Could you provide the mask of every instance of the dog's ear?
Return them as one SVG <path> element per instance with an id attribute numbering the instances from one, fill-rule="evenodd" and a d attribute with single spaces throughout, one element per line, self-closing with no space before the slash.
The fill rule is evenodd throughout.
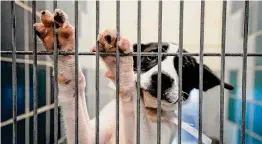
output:
<path id="1" fill-rule="evenodd" d="M 182 77 L 182 81 L 183 91 L 187 93 L 189 93 L 193 88 L 199 89 L 199 64 L 196 59 L 192 56 L 185 55 L 183 56 Z M 220 80 L 213 72 L 210 68 L 205 65 L 203 65 L 203 91 L 206 91 L 216 86 L 220 85 Z M 178 69 L 179 59 L 180 58 L 176 57 L 174 59 L 174 65 L 177 72 L 178 74 Z M 224 88 L 225 86 L 225 89 L 231 90 L 235 89 L 230 84 L 226 83 L 225 83 Z M 187 51 L 183 50 L 183 53 L 187 53 Z"/>
<path id="2" fill-rule="evenodd" d="M 142 52 L 149 46 L 142 43 L 141 44 L 141 52 Z M 136 52 L 137 52 L 137 43 L 133 44 L 133 51 Z"/>
<path id="3" fill-rule="evenodd" d="M 210 68 L 205 65 L 203 65 L 203 91 L 206 91 L 216 86 L 220 85 L 221 80 L 212 72 Z M 224 85 L 225 89 L 232 90 L 235 88 L 231 85 L 227 83 L 224 83 Z M 198 63 L 198 67 L 199 69 L 199 65 Z"/>

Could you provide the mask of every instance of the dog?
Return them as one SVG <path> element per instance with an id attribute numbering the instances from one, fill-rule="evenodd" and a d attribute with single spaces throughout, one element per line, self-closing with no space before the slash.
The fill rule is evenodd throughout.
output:
<path id="1" fill-rule="evenodd" d="M 132 56 L 120 57 L 119 68 L 120 68 L 119 77 L 119 98 L 119 143 L 124 144 L 131 144 L 136 142 L 136 122 L 137 118 L 136 111 L 136 100 L 137 94 L 136 81 L 136 75 L 137 69 L 136 64 L 137 58 Z M 141 56 L 141 73 L 140 130 L 140 142 L 144 144 L 153 143 L 157 141 L 156 105 L 157 87 L 157 56 Z M 178 96 L 178 56 L 163 56 L 162 61 L 162 69 L 161 74 L 162 78 L 161 95 L 161 142 L 164 144 L 171 143 L 175 136 L 177 128 L 170 120 L 173 116 L 177 106 Z M 74 125 L 75 119 L 75 72 L 75 62 L 74 57 L 58 56 L 58 80 L 59 92 L 58 97 L 62 112 L 64 126 L 68 144 L 74 143 L 75 137 L 74 131 L 76 126 Z M 58 36 L 59 50 L 68 51 L 73 51 L 75 46 L 74 41 L 74 28 L 69 24 L 67 15 L 61 10 L 55 10 L 54 14 L 45 10 L 41 15 L 42 19 L 41 23 L 35 24 L 34 29 L 42 41 L 47 50 L 54 50 L 53 46 L 54 42 L 52 30 L 54 30 L 53 24 L 56 24 L 58 29 Z M 79 87 L 78 94 L 78 116 L 78 139 L 80 144 L 91 144 L 95 143 L 96 128 L 96 118 L 90 119 L 87 109 L 85 98 L 85 78 L 80 68 L 78 67 L 79 72 L 78 83 Z M 116 101 L 112 99 L 101 111 L 99 117 L 99 143 L 104 144 L 108 144 L 115 143 L 116 139 Z M 127 39 L 121 37 L 117 37 L 115 30 L 106 30 L 98 35 L 99 48 L 94 47 L 90 49 L 92 53 L 98 51 L 109 53 L 116 53 L 116 46 L 118 46 L 121 53 L 130 53 L 137 50 L 137 44 L 132 45 Z M 183 95 L 183 99 L 186 100 L 190 91 L 195 88 L 198 88 L 199 65 L 193 56 L 183 56 L 183 82 L 182 91 L 187 95 Z M 207 66 L 204 66 L 203 90 L 206 91 L 220 84 L 220 80 L 212 72 Z M 115 84 L 116 70 L 116 56 L 100 56 L 109 70 L 104 74 Z M 174 53 L 178 52 L 178 46 L 171 43 L 162 43 L 162 52 Z M 146 44 L 141 44 L 141 52 L 157 52 L 157 43 L 150 43 Z M 234 88 L 226 83 L 225 88 L 230 90 Z M 47 18 L 50 24 L 46 25 L 44 23 Z M 65 35 L 61 33 L 69 33 L 70 35 Z M 66 38 L 66 43 L 63 42 Z"/>
<path id="2" fill-rule="evenodd" d="M 179 57 L 177 56 L 162 56 L 162 62 L 161 60 L 162 65 L 161 70 L 162 83 L 161 88 L 161 99 L 166 101 L 170 103 L 176 103 L 178 99 L 178 91 Z M 194 89 L 199 89 L 199 64 L 196 59 L 192 56 L 184 55 L 182 58 L 182 84 L 183 100 L 187 100 L 190 92 Z M 142 88 L 149 92 L 153 96 L 157 96 L 157 81 L 158 63 L 157 56 L 141 56 L 141 84 Z M 212 71 L 207 65 L 203 65 L 203 91 L 206 91 L 216 86 L 220 85 L 220 80 Z M 179 53 L 179 48 L 177 44 L 171 43 L 162 43 L 162 53 Z M 153 43 L 141 44 L 141 52 L 151 52 L 158 53 L 158 43 L 151 42 Z M 229 90 L 233 90 L 233 86 L 225 82 L 224 88 Z M 137 57 L 133 57 L 134 59 L 134 71 L 137 72 Z M 137 52 L 137 43 L 133 47 L 135 52 Z M 187 51 L 183 49 L 183 53 L 187 53 Z"/>

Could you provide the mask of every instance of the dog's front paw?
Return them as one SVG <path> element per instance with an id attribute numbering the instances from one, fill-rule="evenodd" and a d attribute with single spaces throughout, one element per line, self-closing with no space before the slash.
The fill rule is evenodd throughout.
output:
<path id="1" fill-rule="evenodd" d="M 117 49 L 116 50 L 116 46 L 118 46 L 120 53 L 128 53 L 132 52 L 132 48 L 130 46 L 130 42 L 128 40 L 121 37 L 117 38 L 117 34 L 115 30 L 105 30 L 105 31 L 99 34 L 97 39 L 99 44 L 99 51 L 102 52 L 115 53 Z M 90 50 L 93 52 L 97 51 L 96 50 L 96 48 L 94 47 Z"/>
<path id="2" fill-rule="evenodd" d="M 117 37 L 117 35 L 116 31 L 112 30 L 105 30 L 105 31 L 98 35 L 99 50 L 100 52 L 109 53 L 116 53 L 117 49 L 116 47 L 118 46 L 120 54 L 121 53 L 128 53 L 132 52 L 132 48 L 133 48 L 128 40 L 121 37 Z M 119 66 L 119 79 L 120 93 L 122 98 L 127 97 L 131 98 L 128 96 L 135 87 L 135 81 L 133 69 L 133 57 L 131 56 L 122 56 L 120 57 Z M 116 76 L 116 56 L 108 55 L 110 56 L 101 56 L 103 60 L 108 68 L 108 70 L 105 75 L 108 79 L 114 80 Z M 94 53 L 97 49 L 98 48 L 94 47 L 90 50 Z"/>
<path id="3" fill-rule="evenodd" d="M 68 20 L 68 16 L 63 10 L 59 9 L 55 9 L 54 14 L 54 21 L 61 27 L 65 28 L 66 27 L 66 23 L 64 23 Z"/>
<path id="4" fill-rule="evenodd" d="M 54 16 L 51 12 L 47 10 L 43 10 L 42 12 L 41 10 L 41 16 L 40 17 L 41 21 L 45 27 L 53 27 L 54 23 Z"/>

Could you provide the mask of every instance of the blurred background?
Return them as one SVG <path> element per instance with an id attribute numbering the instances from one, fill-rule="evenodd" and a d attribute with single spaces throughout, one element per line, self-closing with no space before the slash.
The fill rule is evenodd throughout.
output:
<path id="1" fill-rule="evenodd" d="M 229 144 L 236 144 L 240 143 L 241 135 L 241 113 L 242 69 L 242 57 L 226 57 L 225 81 L 235 86 L 235 90 L 231 92 L 225 90 L 225 116 L 224 143 Z M 33 137 L 33 120 L 31 111 L 33 110 L 33 81 L 32 56 L 27 56 L 19 55 L 17 58 L 17 101 L 19 121 L 18 122 L 18 143 L 27 144 L 32 143 Z M 262 113 L 262 58 L 256 57 L 248 57 L 247 84 L 246 127 L 246 144 L 262 144 L 262 125 L 261 121 Z M 53 135 L 54 128 L 53 123 L 54 118 L 53 111 L 53 102 L 52 63 L 48 56 L 38 56 L 38 105 L 39 109 L 38 122 L 38 135 L 39 143 L 48 144 L 54 142 Z M 8 144 L 12 142 L 12 71 L 11 56 L 5 55 L 1 55 L 1 143 Z M 222 5 L 222 1 L 206 1 L 205 12 L 205 29 L 204 52 L 221 52 Z M 243 33 L 244 7 L 244 2 L 230 1 L 227 7 L 227 22 L 226 45 L 226 52 L 231 53 L 242 53 Z M 200 1 L 185 1 L 184 8 L 184 49 L 190 52 L 199 52 L 200 40 Z M 79 51 L 88 51 L 95 43 L 96 5 L 96 1 L 79 1 Z M 16 1 L 16 19 L 17 23 L 16 34 L 16 42 L 17 50 L 22 51 L 33 50 L 31 1 Z M 203 132 L 215 141 L 219 141 L 219 112 L 220 90 L 219 86 L 204 93 L 203 102 Z M 258 1 L 251 1 L 249 11 L 249 25 L 248 52 L 262 52 L 262 15 L 262 2 Z M 163 1 L 163 41 L 178 43 L 179 33 L 179 1 Z M 157 41 L 158 15 L 158 1 L 142 1 L 142 42 Z M 132 42 L 137 42 L 137 1 L 121 1 L 121 7 L 120 30 L 121 34 Z M 79 56 L 81 68 L 83 69 L 87 81 L 86 93 L 88 110 L 91 117 L 95 116 L 95 56 Z M 8 1 L 1 1 L 1 51 L 11 51 L 11 3 Z M 116 28 L 116 5 L 115 1 L 100 1 L 100 31 L 110 28 L 112 29 Z M 183 121 L 188 122 L 198 129 L 198 90 L 192 90 L 190 98 L 187 103 L 183 105 Z M 115 92 L 108 87 L 109 81 L 104 78 L 105 67 L 101 61 L 100 72 L 100 110 L 112 99 L 115 97 Z M 69 16 L 69 20 L 74 26 L 74 1 L 58 1 L 58 7 L 64 10 Z M 220 77 L 220 57 L 204 57 L 204 63 L 207 65 Z M 45 9 L 52 11 L 53 7 L 53 1 L 37 1 L 36 8 L 38 12 Z M 185 131 L 182 131 L 182 144 L 197 143 L 196 139 Z M 60 131 L 59 135 L 61 144 L 65 142 L 63 127 L 60 123 Z M 38 39 L 38 51 L 44 50 L 40 41 Z M 39 22 L 39 16 L 36 21 Z"/>

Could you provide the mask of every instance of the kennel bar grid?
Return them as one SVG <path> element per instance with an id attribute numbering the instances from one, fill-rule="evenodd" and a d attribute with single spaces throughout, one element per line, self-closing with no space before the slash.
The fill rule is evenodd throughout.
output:
<path id="1" fill-rule="evenodd" d="M 160 144 L 161 142 L 161 83 L 162 79 L 161 74 L 161 68 L 162 52 L 162 0 L 159 1 L 158 10 L 159 8 L 158 13 L 158 65 L 157 86 L 158 84 L 157 91 L 157 144 Z"/>
<path id="2" fill-rule="evenodd" d="M 223 1 L 222 16 L 222 27 L 221 50 L 221 73 L 220 77 L 221 81 L 220 86 L 220 144 L 223 144 L 224 138 L 223 139 L 224 127 L 224 87 L 225 81 L 224 83 L 225 77 L 224 79 L 225 71 L 225 52 L 226 34 L 226 21 L 227 1 Z"/>
<path id="3" fill-rule="evenodd" d="M 183 62 L 182 64 L 183 54 L 182 56 L 183 48 L 183 24 L 184 8 L 184 1 L 180 1 L 180 10 L 179 27 L 179 91 L 178 108 L 178 144 L 181 144 L 181 125 L 182 117 L 181 119 L 182 111 L 182 97 L 183 99 L 182 92 L 182 68 Z"/>
<path id="4" fill-rule="evenodd" d="M 58 55 L 75 55 L 76 63 L 75 62 L 76 81 L 76 101 L 75 138 L 75 142 L 78 143 L 78 109 L 77 105 L 78 99 L 78 78 L 77 80 L 78 72 L 78 56 L 81 55 L 96 56 L 97 64 L 96 74 L 99 69 L 99 64 L 98 60 L 100 55 L 116 55 L 117 60 L 116 79 L 116 93 L 117 101 L 116 129 L 117 130 L 116 137 L 116 143 L 119 143 L 119 64 L 120 56 L 137 56 L 138 58 L 137 67 L 141 68 L 141 56 L 158 56 L 159 61 L 164 56 L 179 56 L 179 105 L 181 101 L 182 91 L 181 92 L 182 85 L 182 56 L 199 56 L 200 60 L 199 91 L 200 89 L 199 106 L 199 143 L 202 143 L 202 110 L 203 76 L 203 56 L 221 56 L 221 68 L 220 99 L 220 143 L 223 143 L 224 117 L 224 112 L 223 108 L 224 104 L 224 87 L 225 65 L 225 57 L 243 57 L 242 86 L 242 103 L 241 136 L 241 143 L 245 144 L 245 126 L 246 104 L 246 81 L 247 61 L 247 57 L 261 57 L 262 53 L 247 53 L 248 33 L 249 1 L 245 1 L 244 32 L 243 49 L 243 53 L 225 53 L 226 18 L 227 2 L 223 1 L 222 22 L 222 40 L 221 53 L 203 53 L 204 35 L 204 1 L 201 1 L 201 14 L 200 37 L 200 53 L 184 53 L 181 51 L 183 47 L 183 1 L 180 2 L 180 12 L 179 45 L 180 53 L 162 53 L 161 47 L 162 39 L 162 1 L 159 1 L 158 30 L 158 53 L 141 53 L 141 1 L 138 1 L 138 26 L 137 30 L 138 42 L 138 53 L 120 54 L 118 48 L 116 54 L 110 54 L 95 52 L 97 53 L 85 52 L 78 52 L 78 39 L 77 35 L 78 27 L 78 2 L 75 2 L 75 9 L 76 19 L 75 23 L 76 41 L 76 52 L 57 52 L 57 40 L 56 33 L 54 33 L 55 42 L 54 45 L 54 52 L 41 51 L 37 51 L 36 44 L 36 37 L 33 33 L 34 51 L 16 51 L 16 34 L 15 5 L 14 1 L 11 1 L 12 36 L 12 51 L 1 51 L 1 55 L 12 55 L 12 85 L 13 91 L 12 95 L 13 99 L 13 136 L 12 138 L 13 144 L 17 144 L 17 88 L 16 65 L 16 55 L 33 55 L 33 67 L 34 73 L 33 77 L 34 87 L 34 109 L 33 113 L 34 121 L 34 143 L 37 143 L 37 87 L 37 55 L 54 55 L 54 73 L 55 85 L 54 89 L 55 103 L 54 135 L 55 143 L 58 144 L 58 101 L 57 97 L 58 91 L 57 79 L 58 71 Z M 161 125 L 160 120 L 161 116 L 160 105 L 161 88 L 159 86 L 157 96 L 158 100 L 157 121 L 157 143 L 160 143 L 161 139 L 161 130 L 160 132 Z M 138 115 L 137 120 L 137 143 L 140 143 L 140 115 L 139 117 L 140 108 L 139 97 L 137 100 L 137 111 Z M 119 37 L 120 27 L 120 0 L 116 2 L 117 6 L 116 10 L 117 12 L 117 37 Z M 181 143 L 181 115 L 182 111 L 180 105 L 178 110 L 180 114 L 178 114 L 180 121 L 178 133 L 179 137 L 177 142 Z M 96 104 L 99 104 L 99 75 L 97 73 L 96 79 L 96 85 L 97 97 Z M 99 2 L 97 2 L 97 7 L 96 11 L 97 17 L 96 33 L 98 34 L 99 30 Z M 36 4 L 33 0 L 32 7 L 32 12 L 33 24 L 35 21 L 36 12 L 35 8 Z M 161 84 L 161 63 L 158 61 L 158 84 Z M 96 129 L 97 127 L 97 134 L 99 134 L 99 120 L 97 120 Z M 53 1 L 54 9 L 57 7 L 57 1 Z M 99 107 L 98 105 L 96 114 L 99 118 Z M 137 78 L 140 79 L 140 70 L 139 68 Z M 137 88 L 140 88 L 140 80 L 137 84 Z M 98 144 L 99 135 L 95 137 Z M 140 94 L 139 89 L 136 94 Z"/>
<path id="5" fill-rule="evenodd" d="M 17 142 L 17 81 L 16 58 L 16 53 L 15 55 L 16 47 L 16 31 L 15 33 L 16 27 L 16 20 L 15 15 L 16 17 L 15 9 L 15 5 L 14 1 L 11 1 L 11 10 L 12 28 L 12 61 L 12 86 L 13 94 L 12 92 L 13 101 L 12 106 L 13 104 L 13 132 L 13 136 L 12 140 L 13 144 L 16 144 Z"/>
<path id="6" fill-rule="evenodd" d="M 37 44 L 37 39 L 36 35 L 34 31 L 31 32 L 33 32 L 32 37 L 33 35 L 33 143 L 36 144 L 38 143 L 38 117 L 37 113 L 38 105 L 38 99 L 37 94 L 38 96 L 37 84 L 38 86 L 37 77 Z M 36 2 L 34 1 L 32 1 L 32 25 L 36 23 Z"/>
<path id="7" fill-rule="evenodd" d="M 100 15 L 100 4 L 99 0 L 97 0 L 96 3 L 96 144 L 99 144 L 99 107 L 100 103 L 99 96 L 100 92 L 99 94 L 99 66 L 100 68 L 99 61 L 99 54 L 100 56 L 99 47 L 99 43 L 97 39 L 99 34 Z"/>
<path id="8" fill-rule="evenodd" d="M 54 63 L 53 62 L 54 68 L 54 106 L 55 104 L 54 111 L 54 143 L 57 144 L 58 144 L 58 57 L 57 40 L 57 35 L 55 29 L 56 31 L 56 26 L 54 23 L 54 51 L 53 55 Z M 53 1 L 53 9 L 55 10 L 57 7 L 57 1 L 55 1 L 57 0 Z"/>

